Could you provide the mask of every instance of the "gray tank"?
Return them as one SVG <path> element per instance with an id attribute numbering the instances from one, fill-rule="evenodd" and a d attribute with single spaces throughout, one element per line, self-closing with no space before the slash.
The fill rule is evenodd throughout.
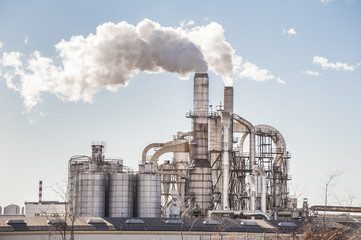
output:
<path id="1" fill-rule="evenodd" d="M 75 178 L 74 190 L 75 194 L 75 207 L 78 211 L 79 216 L 96 217 L 105 217 L 105 200 L 106 178 L 106 174 L 104 173 L 84 172 L 86 173 L 79 173 Z"/>
<path id="2" fill-rule="evenodd" d="M 133 202 L 134 180 L 134 175 L 127 173 L 114 173 L 109 175 L 108 182 L 108 202 L 107 206 L 108 210 L 108 217 L 133 217 Z"/>
<path id="3" fill-rule="evenodd" d="M 4 209 L 4 215 L 19 215 L 20 213 L 20 208 L 19 206 L 15 204 L 10 204 L 12 205 L 5 206 Z"/>
<path id="4" fill-rule="evenodd" d="M 161 215 L 161 178 L 160 174 L 149 174 L 143 173 L 145 174 L 138 174 L 137 177 L 137 217 L 154 218 L 159 218 Z"/>

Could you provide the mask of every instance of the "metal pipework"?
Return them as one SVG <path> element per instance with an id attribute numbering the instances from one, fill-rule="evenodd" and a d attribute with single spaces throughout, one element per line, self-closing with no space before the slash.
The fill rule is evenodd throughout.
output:
<path id="1" fill-rule="evenodd" d="M 261 189 L 258 189 L 257 187 L 257 194 L 259 190 L 260 191 L 261 199 L 261 210 L 262 212 L 266 212 L 266 179 L 266 175 L 264 171 L 261 167 L 257 166 L 255 166 L 253 173 L 258 172 L 259 175 L 255 176 L 255 177 L 259 178 L 260 176 L 261 180 Z M 258 179 L 257 182 L 259 181 Z"/>
<path id="2" fill-rule="evenodd" d="M 252 170 L 255 163 L 255 131 L 254 127 L 251 123 L 246 120 L 242 118 L 238 115 L 234 113 L 233 112 L 232 117 L 236 122 L 237 122 L 246 127 L 250 134 L 249 146 L 250 150 L 250 166 Z"/>
<path id="3" fill-rule="evenodd" d="M 222 166 L 222 206 L 223 210 L 229 210 L 229 159 L 230 161 L 229 153 L 232 149 L 232 136 L 233 136 L 232 132 L 230 112 L 222 112 L 221 115 L 221 120 L 223 128 L 223 144 L 222 151 L 223 149 Z"/>

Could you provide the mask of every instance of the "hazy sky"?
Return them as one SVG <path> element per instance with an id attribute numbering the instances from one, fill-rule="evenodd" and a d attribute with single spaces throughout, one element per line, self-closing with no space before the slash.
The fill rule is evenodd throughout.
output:
<path id="1" fill-rule="evenodd" d="M 150 143 L 170 141 L 177 132 L 191 130 L 191 121 L 184 116 L 192 107 L 193 72 L 207 68 L 210 78 L 210 104 L 218 105 L 223 99 L 224 79 L 228 85 L 233 79 L 236 113 L 254 124 L 270 124 L 284 135 L 288 150 L 292 155 L 290 170 L 293 179 L 290 184 L 292 194 L 309 198 L 310 205 L 323 204 L 323 187 L 327 174 L 339 170 L 343 172 L 334 182 L 329 199 L 329 204 L 349 204 L 353 198 L 353 206 L 361 206 L 361 161 L 360 157 L 361 125 L 361 0 L 253 1 L 12 1 L 0 0 L 0 142 L 1 156 L 0 207 L 13 203 L 23 205 L 24 201 L 38 201 L 38 180 L 44 180 L 43 200 L 58 200 L 52 188 L 66 183 L 68 160 L 74 155 L 91 155 L 91 141 L 106 141 L 106 156 L 122 158 L 125 164 L 136 169 L 144 147 Z"/>

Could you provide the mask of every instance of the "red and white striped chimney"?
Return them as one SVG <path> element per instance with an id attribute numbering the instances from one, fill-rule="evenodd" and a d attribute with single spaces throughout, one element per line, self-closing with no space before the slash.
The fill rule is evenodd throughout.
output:
<path id="1" fill-rule="evenodd" d="M 42 181 L 39 181 L 39 200 L 38 204 L 42 204 Z"/>

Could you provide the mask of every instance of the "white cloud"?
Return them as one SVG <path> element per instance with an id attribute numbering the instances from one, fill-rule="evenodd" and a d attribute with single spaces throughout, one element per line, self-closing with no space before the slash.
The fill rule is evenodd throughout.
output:
<path id="1" fill-rule="evenodd" d="M 350 65 L 346 63 L 336 62 L 337 63 L 332 63 L 328 62 L 328 59 L 323 57 L 318 56 L 314 56 L 313 59 L 313 63 L 319 65 L 324 69 L 330 69 L 339 71 L 340 70 L 349 71 L 353 71 L 358 67 L 361 65 L 361 63 L 358 63 L 354 65 Z"/>
<path id="2" fill-rule="evenodd" d="M 22 61 L 20 59 L 23 55 L 22 53 L 18 52 L 6 52 L 2 54 L 4 55 L 3 56 L 1 62 L 3 66 L 8 67 L 6 66 L 11 66 L 15 68 L 18 68 L 22 66 Z"/>
<path id="3" fill-rule="evenodd" d="M 246 78 L 251 79 L 257 81 L 265 81 L 273 79 L 275 79 L 275 77 L 270 71 L 266 69 L 262 69 L 250 62 L 246 61 L 242 64 L 241 69 L 241 70 L 238 75 L 241 78 Z"/>
<path id="4" fill-rule="evenodd" d="M 295 35 L 296 35 L 296 32 L 294 28 L 291 28 L 287 30 L 283 28 L 282 30 L 283 34 L 290 36 Z"/>
<path id="5" fill-rule="evenodd" d="M 196 24 L 195 23 L 195 21 L 191 20 L 189 21 L 188 21 L 186 25 L 189 26 Z"/>
<path id="6" fill-rule="evenodd" d="M 24 40 L 24 44 L 27 45 L 29 44 L 29 37 L 27 35 Z"/>
<path id="7" fill-rule="evenodd" d="M 331 1 L 332 0 L 320 0 L 321 2 L 322 3 L 326 5 L 327 3 Z"/>
<path id="8" fill-rule="evenodd" d="M 2 48 L 3 44 L 0 40 L 0 50 Z"/>
<path id="9" fill-rule="evenodd" d="M 303 74 L 305 74 L 313 76 L 319 76 L 321 75 L 317 72 L 315 72 L 308 70 L 306 71 L 302 71 Z"/>
<path id="10" fill-rule="evenodd" d="M 277 82 L 281 84 L 285 84 L 286 82 L 279 77 L 277 78 Z"/>

